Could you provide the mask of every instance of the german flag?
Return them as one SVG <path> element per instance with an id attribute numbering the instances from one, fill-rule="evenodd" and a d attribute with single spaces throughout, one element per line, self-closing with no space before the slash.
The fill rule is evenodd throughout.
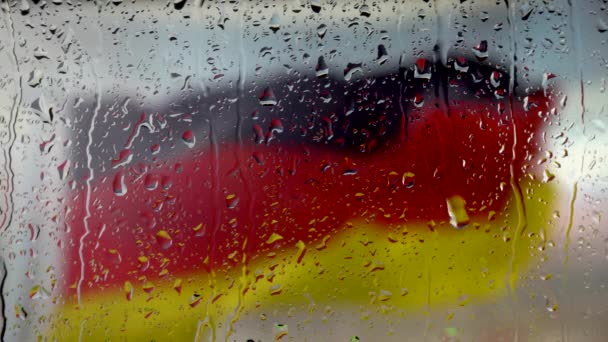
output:
<path id="1" fill-rule="evenodd" d="M 306 326 L 315 315 L 332 321 L 336 311 L 351 312 L 362 321 L 379 313 L 391 321 L 440 307 L 457 307 L 508 296 L 548 236 L 543 229 L 555 193 L 535 165 L 543 148 L 542 131 L 551 118 L 553 98 L 539 90 L 523 95 L 509 92 L 507 73 L 458 58 L 440 67 L 423 58 L 398 74 L 336 82 L 328 88 L 319 87 L 318 78 L 293 86 L 260 85 L 242 95 L 243 99 L 255 91 L 254 118 L 243 125 L 253 133 L 224 140 L 218 128 L 222 116 L 205 121 L 205 129 L 168 129 L 153 142 L 139 130 L 146 125 L 159 126 L 172 113 L 144 113 L 132 126 L 132 135 L 102 173 L 71 194 L 65 263 L 56 285 L 63 294 L 57 298 L 61 308 L 50 325 L 50 337 L 59 340 L 148 340 L 163 341 L 217 339 L 233 340 L 240 329 L 280 338 Z M 309 114 L 276 114 L 298 108 L 297 100 L 306 90 L 337 105 L 318 106 Z M 182 146 L 179 154 L 155 155 L 162 144 Z M 259 326 L 246 328 L 238 322 L 244 317 L 259 319 Z M 149 145 L 148 156 L 133 152 L 137 145 Z"/>

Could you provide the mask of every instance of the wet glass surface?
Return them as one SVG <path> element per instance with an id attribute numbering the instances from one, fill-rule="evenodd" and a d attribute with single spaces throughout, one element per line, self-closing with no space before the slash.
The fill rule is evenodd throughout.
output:
<path id="1" fill-rule="evenodd" d="M 361 1 L 125 1 L 89 2 L 19 0 L 2 2 L 0 29 L 0 232 L 3 341 L 135 340 L 318 341 L 606 341 L 608 237 L 605 227 L 607 178 L 606 152 L 606 5 L 601 1 Z"/>

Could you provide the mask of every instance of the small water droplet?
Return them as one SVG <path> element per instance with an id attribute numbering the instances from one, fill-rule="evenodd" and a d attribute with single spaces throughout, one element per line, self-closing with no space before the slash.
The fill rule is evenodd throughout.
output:
<path id="1" fill-rule="evenodd" d="M 389 57 L 386 47 L 382 44 L 381 43 L 378 47 L 378 50 L 376 62 L 380 65 L 384 64 L 388 59 Z"/>
<path id="2" fill-rule="evenodd" d="M 328 67 L 323 56 L 319 56 L 317 64 L 315 68 L 316 74 L 317 77 L 322 78 L 320 77 L 325 77 L 327 76 L 329 71 L 328 68 Z"/>
<path id="3" fill-rule="evenodd" d="M 126 299 L 129 301 L 131 301 L 133 297 L 134 292 L 134 288 L 130 281 L 125 281 L 123 288 L 125 295 Z"/>
<path id="4" fill-rule="evenodd" d="M 186 145 L 188 148 L 192 148 L 195 144 L 195 137 L 192 131 L 188 129 L 189 130 L 185 130 L 182 135 L 182 140 Z"/>
<path id="5" fill-rule="evenodd" d="M 29 86 L 34 88 L 38 86 L 41 82 L 43 77 L 43 75 L 42 71 L 36 69 L 32 71 L 31 71 L 27 82 Z"/>
<path id="6" fill-rule="evenodd" d="M 277 241 L 282 240 L 283 238 L 281 235 L 274 232 L 273 232 L 266 241 L 266 244 L 272 244 Z"/>
<path id="7" fill-rule="evenodd" d="M 125 165 L 131 162 L 133 155 L 130 149 L 125 149 L 120 152 L 118 157 L 112 160 L 111 165 L 112 163 L 112 168 L 117 168 Z"/>
<path id="8" fill-rule="evenodd" d="M 50 296 L 50 292 L 47 289 L 40 285 L 36 285 L 31 288 L 29 295 L 30 298 L 34 300 L 42 299 L 46 299 Z"/>
<path id="9" fill-rule="evenodd" d="M 278 14 L 276 13 L 274 13 L 271 18 L 269 24 L 270 29 L 275 33 L 280 29 L 280 19 Z"/>
<path id="10" fill-rule="evenodd" d="M 164 230 L 161 230 L 156 233 L 156 238 L 157 242 L 161 247 L 163 249 L 167 249 L 171 247 L 173 242 L 171 237 L 168 233 L 168 232 Z"/>
<path id="11" fill-rule="evenodd" d="M 359 9 L 360 15 L 366 17 L 370 17 L 371 13 L 369 6 L 366 4 L 362 4 Z"/>
<path id="12" fill-rule="evenodd" d="M 235 195 L 237 194 L 230 194 L 225 197 L 226 202 L 226 205 L 228 209 L 235 209 L 239 202 L 239 198 Z"/>
<path id="13" fill-rule="evenodd" d="M 482 40 L 481 42 L 472 49 L 476 57 L 479 61 L 483 61 L 484 60 L 489 56 L 488 51 L 488 44 L 486 40 Z"/>
<path id="14" fill-rule="evenodd" d="M 415 182 L 415 174 L 411 172 L 404 172 L 402 176 L 402 185 L 407 188 L 411 188 L 414 186 Z"/>
<path id="15" fill-rule="evenodd" d="M 125 178 L 123 170 L 119 170 L 115 175 L 112 184 L 114 194 L 118 196 L 124 196 L 127 192 L 126 184 L 125 183 Z"/>
<path id="16" fill-rule="evenodd" d="M 324 24 L 322 24 L 318 26 L 317 31 L 317 35 L 321 38 L 323 38 L 325 35 L 327 31 L 327 26 Z"/>
<path id="17" fill-rule="evenodd" d="M 419 79 L 423 79 L 430 80 L 431 78 L 431 68 L 427 60 L 423 58 L 419 58 L 416 62 L 415 64 L 414 71 L 414 77 Z"/>
<path id="18" fill-rule="evenodd" d="M 65 180 L 65 179 L 69 173 L 70 168 L 70 164 L 69 160 L 65 160 L 64 162 L 60 164 L 57 168 L 59 175 L 61 181 Z"/>
<path id="19" fill-rule="evenodd" d="M 344 70 L 344 77 L 346 81 L 350 81 L 355 73 L 362 73 L 363 71 L 362 64 L 360 63 L 348 63 L 346 68 Z"/>
<path id="20" fill-rule="evenodd" d="M 603 33 L 607 31 L 608 31 L 608 23 L 602 18 L 598 18 L 596 26 L 598 32 Z"/>
<path id="21" fill-rule="evenodd" d="M 260 96 L 259 99 L 260 104 L 264 106 L 273 106 L 277 104 L 277 101 L 273 91 L 270 87 L 266 87 Z"/>

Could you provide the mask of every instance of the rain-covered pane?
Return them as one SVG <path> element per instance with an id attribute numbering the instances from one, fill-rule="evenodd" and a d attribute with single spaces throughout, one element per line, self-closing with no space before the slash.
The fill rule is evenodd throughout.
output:
<path id="1" fill-rule="evenodd" d="M 608 263 L 608 177 L 607 150 L 608 6 L 601 0 L 490 1 L 474 0 L 359 1 L 311 0 L 205 1 L 201 0 L 131 1 L 3 0 L 0 4 L 0 237 L 1 340 L 6 341 L 216 341 L 607 341 Z"/>

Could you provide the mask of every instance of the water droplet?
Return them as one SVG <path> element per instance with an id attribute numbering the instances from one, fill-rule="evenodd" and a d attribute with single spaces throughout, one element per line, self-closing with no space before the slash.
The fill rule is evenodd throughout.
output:
<path id="1" fill-rule="evenodd" d="M 152 174 L 147 174 L 144 179 L 144 184 L 146 189 L 151 191 L 156 189 L 158 185 L 158 180 L 156 176 Z"/>
<path id="2" fill-rule="evenodd" d="M 45 49 L 40 47 L 36 47 L 33 52 L 34 57 L 39 60 L 44 58 L 48 59 L 48 53 Z"/>
<path id="3" fill-rule="evenodd" d="M 423 94 L 417 93 L 414 98 L 413 101 L 415 107 L 419 108 L 423 106 L 424 104 L 424 99 L 422 95 Z"/>
<path id="4" fill-rule="evenodd" d="M 288 334 L 288 325 L 286 324 L 281 324 L 277 323 L 274 328 L 275 336 L 275 341 L 277 341 Z"/>
<path id="5" fill-rule="evenodd" d="M 392 292 L 389 291 L 384 289 L 381 289 L 379 294 L 377 298 L 378 298 L 379 301 L 385 301 L 389 300 L 392 296 Z"/>
<path id="6" fill-rule="evenodd" d="M 414 186 L 415 182 L 415 174 L 411 172 L 404 172 L 402 176 L 402 185 L 407 188 L 411 188 Z"/>
<path id="7" fill-rule="evenodd" d="M 275 33 L 280 29 L 280 19 L 278 14 L 276 13 L 274 13 L 271 18 L 269 24 L 270 29 Z"/>
<path id="8" fill-rule="evenodd" d="M 150 265 L 149 258 L 145 256 L 139 256 L 137 259 L 140 265 L 140 271 L 144 272 L 145 271 L 149 268 Z"/>
<path id="9" fill-rule="evenodd" d="M 27 313 L 21 305 L 14 304 L 16 305 L 14 306 L 15 312 L 15 317 L 21 320 L 25 320 L 27 317 Z"/>
<path id="10" fill-rule="evenodd" d="M 274 118 L 276 119 L 272 119 L 270 124 L 269 128 L 272 133 L 279 133 L 279 134 L 284 132 L 284 127 L 282 122 L 280 119 Z"/>
<path id="11" fill-rule="evenodd" d="M 362 64 L 360 63 L 348 63 L 346 68 L 344 70 L 344 77 L 346 81 L 350 81 L 355 73 L 359 72 L 362 73 L 363 71 Z"/>
<path id="12" fill-rule="evenodd" d="M 321 11 L 322 7 L 321 0 L 311 0 L 310 2 L 311 8 L 313 12 L 318 13 Z"/>
<path id="13" fill-rule="evenodd" d="M 547 169 L 545 169 L 543 176 L 543 182 L 549 182 L 555 179 L 555 175 Z"/>
<path id="14" fill-rule="evenodd" d="M 112 160 L 111 165 L 112 163 L 112 168 L 117 168 L 121 166 L 123 166 L 131 162 L 133 155 L 130 149 L 123 149 L 119 154 L 118 158 Z"/>
<path id="15" fill-rule="evenodd" d="M 455 195 L 448 198 L 447 201 L 448 213 L 450 218 L 450 222 L 455 228 L 460 229 L 465 227 L 470 223 L 470 219 L 467 213 L 465 200 L 461 196 Z"/>
<path id="16" fill-rule="evenodd" d="M 196 293 L 195 293 L 191 296 L 189 304 L 193 309 L 195 307 L 201 302 L 202 298 L 202 296 Z"/>
<path id="17" fill-rule="evenodd" d="M 368 17 L 372 14 L 371 13 L 369 6 L 367 4 L 363 4 L 362 6 L 361 4 L 359 11 L 361 16 Z"/>
<path id="18" fill-rule="evenodd" d="M 484 60 L 489 56 L 488 51 L 488 44 L 486 40 L 482 40 L 481 42 L 472 49 L 476 57 L 479 61 L 483 61 Z"/>
<path id="19" fill-rule="evenodd" d="M 130 281 L 125 281 L 123 288 L 125 295 L 126 299 L 129 301 L 131 301 L 133 297 L 134 292 L 134 288 Z"/>
<path id="20" fill-rule="evenodd" d="M 42 299 L 46 299 L 50 296 L 50 292 L 47 289 L 40 285 L 36 285 L 31 288 L 29 295 L 30 298 L 34 300 Z"/>
<path id="21" fill-rule="evenodd" d="M 42 95 L 31 103 L 31 107 L 34 112 L 39 116 L 44 123 L 52 123 L 54 114 L 52 106 L 48 104 L 44 96 Z"/>
<path id="22" fill-rule="evenodd" d="M 328 74 L 328 67 L 325 61 L 323 56 L 319 56 L 318 60 L 316 67 L 315 66 L 316 76 L 320 78 L 322 77 L 326 77 Z"/>
<path id="23" fill-rule="evenodd" d="M 235 209 L 239 202 L 239 198 L 235 195 L 237 194 L 230 194 L 225 197 L 226 202 L 226 205 L 228 209 Z"/>
<path id="24" fill-rule="evenodd" d="M 266 241 L 266 244 L 272 244 L 277 241 L 282 240 L 283 238 L 282 236 L 274 232 L 273 232 Z"/>
<path id="25" fill-rule="evenodd" d="M 530 16 L 534 9 L 535 8 L 528 3 L 525 3 L 521 5 L 520 10 L 520 15 L 521 19 L 525 21 L 525 20 L 529 19 Z"/>
<path id="26" fill-rule="evenodd" d="M 317 35 L 321 38 L 323 38 L 325 35 L 327 31 L 327 26 L 324 24 L 322 24 L 318 26 L 317 31 Z"/>
<path id="27" fill-rule="evenodd" d="M 21 0 L 20 9 L 22 15 L 26 15 L 29 13 L 30 9 L 30 5 L 28 1 L 26 0 Z"/>
<path id="28" fill-rule="evenodd" d="M 142 286 L 143 291 L 149 294 L 150 293 L 154 290 L 154 284 L 152 282 L 148 281 L 146 281 Z"/>
<path id="29" fill-rule="evenodd" d="M 427 60 L 423 58 L 419 58 L 416 62 L 415 64 L 414 71 L 414 77 L 419 79 L 423 79 L 430 80 L 431 78 L 431 68 Z"/>
<path id="30" fill-rule="evenodd" d="M 388 59 L 389 57 L 386 47 L 382 44 L 381 43 L 378 47 L 378 50 L 376 62 L 380 65 L 384 64 Z"/>
<path id="31" fill-rule="evenodd" d="M 490 82 L 492 86 L 492 87 L 496 88 L 499 87 L 501 78 L 502 77 L 501 73 L 497 71 L 493 71 L 490 75 Z"/>
<path id="32" fill-rule="evenodd" d="M 157 242 L 161 247 L 163 249 L 167 249 L 171 247 L 173 242 L 171 237 L 168 233 L 168 232 L 164 230 L 161 230 L 156 233 L 156 238 Z"/>
<path id="33" fill-rule="evenodd" d="M 254 124 L 253 128 L 255 135 L 255 142 L 258 144 L 262 144 L 265 140 L 265 138 L 262 127 L 258 124 Z"/>
<path id="34" fill-rule="evenodd" d="M 277 104 L 277 101 L 273 91 L 270 87 L 266 87 L 260 96 L 259 99 L 260 104 L 264 106 L 273 106 Z"/>
<path id="35" fill-rule="evenodd" d="M 31 71 L 27 82 L 30 87 L 37 87 L 41 83 L 43 76 L 43 72 L 37 69 L 36 69 L 32 71 Z"/>
<path id="36" fill-rule="evenodd" d="M 181 278 L 177 278 L 174 283 L 173 286 L 174 290 L 179 294 L 181 294 L 182 288 L 182 280 Z"/>
<path id="37" fill-rule="evenodd" d="M 598 18 L 596 26 L 598 32 L 603 33 L 607 31 L 608 31 L 608 23 L 602 18 Z"/>
<path id="38" fill-rule="evenodd" d="M 195 144 L 195 137 L 192 131 L 188 129 L 189 130 L 185 130 L 182 135 L 182 140 L 186 145 L 188 148 L 192 148 Z"/>
<path id="39" fill-rule="evenodd" d="M 69 173 L 70 168 L 70 164 L 69 160 L 66 160 L 57 167 L 58 172 L 59 174 L 60 180 L 65 180 L 65 179 Z"/>
<path id="40" fill-rule="evenodd" d="M 124 196 L 127 192 L 127 188 L 126 188 L 124 172 L 121 170 L 115 174 L 112 184 L 114 194 L 118 196 Z"/>

